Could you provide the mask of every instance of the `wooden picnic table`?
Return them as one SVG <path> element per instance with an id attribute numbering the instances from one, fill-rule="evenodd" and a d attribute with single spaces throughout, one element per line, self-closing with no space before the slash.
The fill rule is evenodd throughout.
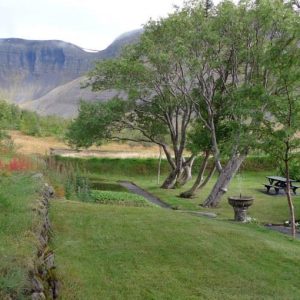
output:
<path id="1" fill-rule="evenodd" d="M 274 189 L 277 195 L 278 194 L 280 190 L 284 190 L 286 193 L 287 187 L 287 180 L 285 177 L 277 176 L 266 176 L 267 180 L 268 178 L 269 184 L 268 184 L 263 185 L 267 188 L 267 193 L 269 193 L 271 188 L 275 188 Z M 296 190 L 300 187 L 293 185 L 294 182 L 297 182 L 297 180 L 291 179 L 289 179 L 289 183 L 290 187 L 294 194 L 296 194 Z"/>

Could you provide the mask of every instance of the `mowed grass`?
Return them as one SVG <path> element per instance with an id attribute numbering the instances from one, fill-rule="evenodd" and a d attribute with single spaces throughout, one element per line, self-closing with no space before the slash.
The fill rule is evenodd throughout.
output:
<path id="1" fill-rule="evenodd" d="M 35 233 L 40 220 L 37 215 L 32 209 L 37 203 L 38 196 L 36 192 L 37 184 L 30 175 L 19 174 L 8 177 L 1 176 L 0 183 L 0 265 L 0 299 L 9 299 L 8 294 L 14 299 L 23 299 L 22 295 L 27 284 L 29 268 L 32 268 L 33 259 L 36 254 L 36 240 Z"/>
<path id="2" fill-rule="evenodd" d="M 241 225 L 228 222 L 197 217 L 175 211 L 158 208 L 143 208 L 110 206 L 68 201 L 54 201 L 51 206 L 51 217 L 55 234 L 52 243 L 56 256 L 58 276 L 61 282 L 60 299 L 223 299 L 299 299 L 300 289 L 300 242 L 291 240 L 287 237 L 255 225 Z"/>
<path id="3" fill-rule="evenodd" d="M 97 158 L 91 159 L 81 159 L 63 158 L 57 157 L 59 162 L 64 162 L 71 163 L 82 168 L 93 182 L 99 182 L 106 186 L 114 185 L 120 180 L 124 180 L 131 181 L 145 189 L 176 209 L 182 210 L 207 211 L 216 213 L 219 219 L 228 220 L 233 219 L 233 209 L 228 203 L 227 197 L 241 195 L 253 196 L 255 200 L 253 205 L 249 210 L 249 215 L 254 218 L 260 223 L 282 223 L 289 219 L 289 211 L 287 201 L 285 195 L 267 195 L 264 185 L 268 182 L 266 176 L 271 175 L 278 175 L 275 170 L 262 170 L 275 165 L 270 162 L 270 158 L 260 157 L 250 157 L 243 167 L 244 169 L 235 176 L 228 188 L 228 192 L 223 197 L 217 208 L 211 208 L 207 209 L 200 206 L 205 200 L 212 188 L 216 180 L 216 175 L 204 189 L 199 192 L 195 198 L 191 199 L 179 198 L 180 193 L 190 188 L 193 183 L 193 179 L 183 187 L 169 190 L 161 189 L 160 186 L 167 175 L 167 166 L 165 161 L 162 165 L 163 166 L 159 184 L 157 181 L 157 160 L 149 159 L 101 159 Z M 293 196 L 296 214 L 296 218 L 300 220 L 300 191 L 298 191 L 298 196 Z M 197 168 L 192 172 L 195 180 Z M 248 170 L 244 170 L 247 165 Z"/>
<path id="4" fill-rule="evenodd" d="M 229 186 L 228 191 L 223 197 L 217 208 L 204 208 L 200 205 L 205 200 L 214 184 L 217 177 L 214 177 L 204 189 L 199 192 L 195 198 L 191 199 L 180 198 L 179 195 L 181 192 L 185 191 L 192 185 L 193 181 L 190 182 L 185 186 L 178 189 L 165 190 L 160 188 L 160 184 L 157 183 L 157 177 L 153 175 L 145 176 L 124 175 L 120 174 L 112 174 L 106 173 L 104 178 L 102 173 L 98 175 L 94 173 L 91 175 L 94 180 L 98 179 L 104 183 L 112 183 L 121 180 L 127 180 L 132 181 L 170 205 L 175 209 L 184 210 L 203 211 L 216 213 L 218 218 L 224 220 L 229 220 L 233 218 L 233 210 L 226 199 L 230 196 L 245 195 L 254 197 L 254 203 L 249 209 L 249 215 L 257 220 L 257 222 L 264 224 L 269 223 L 282 223 L 289 218 L 289 211 L 287 201 L 285 195 L 270 195 L 266 193 L 266 189 L 263 184 L 267 182 L 266 176 L 276 174 L 272 171 L 264 172 L 243 171 L 242 173 L 237 175 Z M 297 219 L 300 219 L 300 193 L 298 190 L 298 195 L 293 197 Z M 161 184 L 164 177 L 162 174 L 160 182 Z"/>
<path id="5" fill-rule="evenodd" d="M 180 193 L 186 190 L 191 184 L 177 190 L 164 190 L 159 187 L 155 181 L 155 179 L 150 180 L 146 178 L 136 178 L 135 181 L 147 190 L 161 198 L 168 203 L 177 208 L 180 209 L 208 211 L 216 213 L 219 218 L 227 220 L 233 218 L 233 209 L 228 203 L 228 197 L 233 196 L 238 196 L 241 194 L 247 196 L 253 196 L 255 200 L 252 207 L 249 208 L 249 215 L 261 223 L 283 223 L 283 221 L 289 219 L 289 212 L 287 200 L 285 194 L 277 195 L 271 195 L 266 193 L 266 189 L 263 184 L 267 182 L 266 176 L 275 174 L 271 172 L 256 172 L 244 171 L 241 176 L 238 174 L 233 180 L 229 186 L 228 191 L 223 197 L 217 208 L 202 208 L 199 204 L 203 203 L 211 190 L 216 179 L 215 177 L 194 199 L 185 199 L 178 197 Z M 300 193 L 298 190 L 298 195 L 293 197 L 297 219 L 300 219 Z"/>

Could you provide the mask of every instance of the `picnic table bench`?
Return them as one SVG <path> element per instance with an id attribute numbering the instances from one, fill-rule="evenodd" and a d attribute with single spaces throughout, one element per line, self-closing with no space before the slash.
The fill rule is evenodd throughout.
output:
<path id="1" fill-rule="evenodd" d="M 268 179 L 269 183 L 264 185 L 267 189 L 267 193 L 270 193 L 271 188 L 273 188 L 276 194 L 278 194 L 280 190 L 284 190 L 286 193 L 287 187 L 287 179 L 283 177 L 277 176 L 267 176 L 266 178 Z M 290 188 L 296 196 L 296 192 L 298 188 L 300 188 L 299 186 L 295 186 L 293 183 L 297 181 L 297 180 L 290 179 L 289 182 Z"/>

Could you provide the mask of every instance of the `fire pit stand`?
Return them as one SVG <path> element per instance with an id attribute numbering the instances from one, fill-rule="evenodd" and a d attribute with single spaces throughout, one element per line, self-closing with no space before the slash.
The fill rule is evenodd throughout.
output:
<path id="1" fill-rule="evenodd" d="M 228 199 L 228 203 L 233 207 L 234 211 L 234 220 L 240 222 L 247 222 L 247 211 L 248 209 L 253 203 L 254 198 L 250 196 L 241 196 L 241 195 L 237 197 L 229 197 Z"/>

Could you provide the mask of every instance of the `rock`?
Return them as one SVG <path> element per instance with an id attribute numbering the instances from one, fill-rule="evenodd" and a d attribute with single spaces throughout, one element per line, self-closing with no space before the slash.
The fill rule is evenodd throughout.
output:
<path id="1" fill-rule="evenodd" d="M 208 212 L 196 212 L 197 215 L 203 216 L 211 218 L 216 218 L 217 216 L 217 214 L 216 213 Z"/>
<path id="2" fill-rule="evenodd" d="M 193 215 L 202 216 L 210 218 L 216 218 L 217 216 L 217 214 L 212 212 L 208 212 L 192 211 L 187 211 L 181 210 L 178 212 L 193 214 Z"/>
<path id="3" fill-rule="evenodd" d="M 41 234 L 39 237 L 39 241 L 42 248 L 43 248 L 47 246 L 47 242 L 43 236 Z"/>
<path id="4" fill-rule="evenodd" d="M 54 299 L 58 298 L 58 283 L 54 271 L 55 265 L 54 258 L 54 254 L 51 250 L 50 252 L 48 247 L 49 237 L 51 233 L 51 226 L 48 215 L 49 198 L 53 196 L 54 192 L 53 188 L 47 184 L 45 184 L 42 190 L 42 196 L 38 202 L 37 208 L 35 209 L 36 213 L 40 215 L 41 222 L 40 231 L 37 235 L 37 238 L 39 242 L 37 245 L 37 255 L 35 259 L 34 264 L 35 268 L 29 272 L 29 278 L 31 278 L 31 293 L 31 299 L 36 300 L 50 299 Z M 40 177 L 36 174 L 37 178 Z"/>
<path id="5" fill-rule="evenodd" d="M 49 253 L 45 259 L 45 264 L 47 268 L 47 269 L 51 269 L 55 268 L 54 255 L 53 253 Z"/>
<path id="6" fill-rule="evenodd" d="M 42 282 L 38 277 L 34 276 L 32 279 L 32 286 L 34 291 L 39 293 L 44 292 L 44 287 Z"/>
<path id="7" fill-rule="evenodd" d="M 46 298 L 44 294 L 45 293 L 40 292 L 42 293 L 38 293 L 36 292 L 32 294 L 31 299 L 34 300 L 45 300 Z"/>
<path id="8" fill-rule="evenodd" d="M 43 179 L 43 177 L 44 177 L 42 173 L 37 173 L 33 175 L 32 178 L 37 179 Z"/>
<path id="9" fill-rule="evenodd" d="M 52 282 L 51 280 L 51 286 L 53 293 L 53 298 L 56 299 L 58 298 L 59 294 L 59 282 L 57 280 L 53 280 Z"/>
<path id="10" fill-rule="evenodd" d="M 44 187 L 44 191 L 43 192 L 45 197 L 48 198 L 52 198 L 54 195 L 54 190 L 52 186 L 50 186 L 46 183 Z"/>

